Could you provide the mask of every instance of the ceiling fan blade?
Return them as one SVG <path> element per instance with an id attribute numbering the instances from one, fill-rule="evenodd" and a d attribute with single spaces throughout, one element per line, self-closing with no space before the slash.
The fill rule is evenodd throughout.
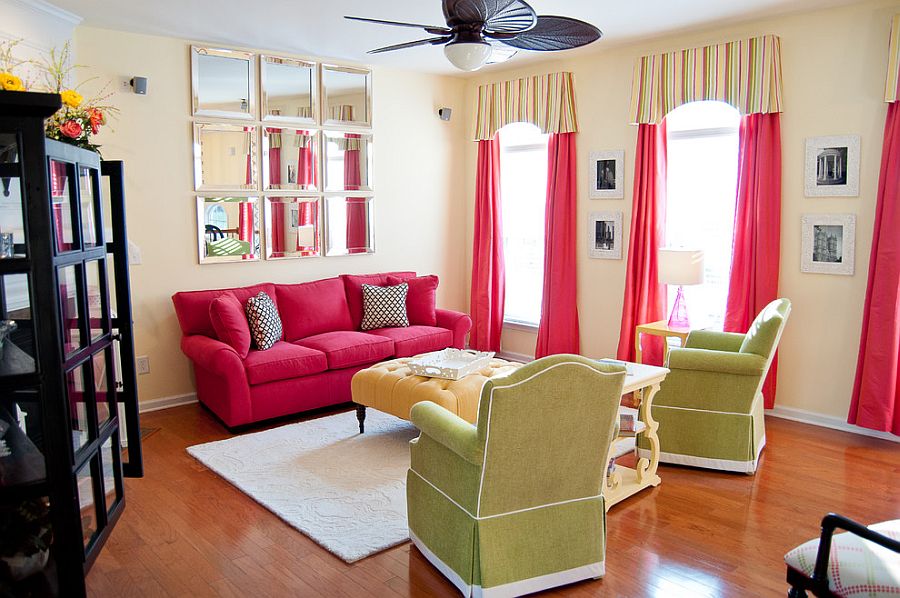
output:
<path id="1" fill-rule="evenodd" d="M 445 18 L 449 26 L 453 27 L 460 24 L 469 24 L 482 23 L 485 30 L 497 32 L 520 32 L 529 30 L 535 25 L 537 17 L 532 7 L 523 0 L 443 0 L 442 5 Z"/>
<path id="2" fill-rule="evenodd" d="M 500 39 L 499 41 L 510 46 L 521 49 L 539 51 L 553 51 L 571 49 L 589 44 L 597 40 L 602 36 L 602 32 L 596 27 L 588 23 L 573 18 L 554 16 L 539 16 L 536 25 L 531 30 L 523 32 L 511 39 Z"/>
<path id="3" fill-rule="evenodd" d="M 428 38 L 379 48 L 366 52 L 369 54 L 375 54 L 420 46 L 429 45 L 438 45 L 448 42 L 453 37 L 449 36 L 444 37 Z"/>
<path id="4" fill-rule="evenodd" d="M 386 20 L 369 18 L 350 16 L 344 16 L 345 19 L 378 24 L 397 26 L 417 28 L 423 29 L 427 32 L 436 35 L 442 35 L 450 33 L 452 32 L 449 28 L 429 25 L 410 23 L 398 22 Z"/>

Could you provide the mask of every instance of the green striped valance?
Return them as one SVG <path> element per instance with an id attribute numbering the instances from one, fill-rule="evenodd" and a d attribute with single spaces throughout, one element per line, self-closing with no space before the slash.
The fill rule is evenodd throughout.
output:
<path id="1" fill-rule="evenodd" d="M 893 17 L 890 39 L 888 65 L 888 69 L 885 92 L 885 101 L 891 103 L 900 100 L 900 14 Z"/>
<path id="2" fill-rule="evenodd" d="M 498 130 L 508 124 L 516 122 L 527 122 L 536 125 L 544 133 L 560 133 L 577 132 L 577 123 L 574 92 L 574 82 L 572 72 L 559 72 L 478 86 L 477 91 L 475 129 L 475 141 L 491 139 Z"/>
<path id="3" fill-rule="evenodd" d="M 780 38 L 772 34 L 749 39 L 667 53 L 644 56 L 637 60 L 634 69 L 630 123 L 635 124 L 660 122 L 668 112 L 687 102 L 706 100 L 719 100 L 734 105 L 742 114 L 782 112 L 782 92 Z"/>

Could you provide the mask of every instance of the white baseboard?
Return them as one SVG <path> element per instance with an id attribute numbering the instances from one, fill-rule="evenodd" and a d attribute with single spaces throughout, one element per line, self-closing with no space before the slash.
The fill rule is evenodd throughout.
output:
<path id="1" fill-rule="evenodd" d="M 535 357 L 524 354 L 512 352 L 505 351 L 501 351 L 496 354 L 497 358 L 505 359 L 509 361 L 524 363 L 528 363 L 534 360 Z"/>
<path id="2" fill-rule="evenodd" d="M 195 403 L 198 401 L 195 393 L 189 393 L 189 394 L 158 398 L 139 402 L 139 412 L 143 413 L 156 411 Z"/>
<path id="3" fill-rule="evenodd" d="M 886 432 L 877 431 L 850 424 L 838 417 L 829 416 L 795 408 L 777 406 L 772 409 L 764 411 L 766 415 L 837 430 L 881 439 L 900 443 L 900 437 Z"/>

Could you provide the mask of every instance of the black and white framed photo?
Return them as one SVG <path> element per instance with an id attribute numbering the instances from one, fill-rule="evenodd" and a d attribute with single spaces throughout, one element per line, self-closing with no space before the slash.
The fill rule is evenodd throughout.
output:
<path id="1" fill-rule="evenodd" d="M 590 212 L 588 223 L 588 243 L 589 257 L 605 259 L 622 259 L 622 231 L 623 213 L 619 211 Z"/>
<path id="2" fill-rule="evenodd" d="M 854 275 L 855 237 L 856 214 L 804 214 L 802 218 L 802 249 L 801 272 L 812 273 Z"/>
<path id="3" fill-rule="evenodd" d="M 590 189 L 589 198 L 594 199 L 620 199 L 624 197 L 624 150 L 606 151 L 590 152 Z"/>
<path id="4" fill-rule="evenodd" d="M 805 168 L 805 196 L 812 197 L 834 196 L 839 197 L 855 197 L 859 196 L 860 137 L 855 135 L 849 136 L 834 136 L 807 138 L 806 143 Z"/>

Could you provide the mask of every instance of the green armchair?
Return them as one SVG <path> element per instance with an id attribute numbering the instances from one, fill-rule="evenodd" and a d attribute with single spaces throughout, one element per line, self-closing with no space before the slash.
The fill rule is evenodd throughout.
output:
<path id="1" fill-rule="evenodd" d="M 407 497 L 410 537 L 425 557 L 466 596 L 520 595 L 605 575 L 605 503 L 601 491 L 609 450 L 614 436 L 625 371 L 621 366 L 602 364 L 576 355 L 553 355 L 524 366 L 507 376 L 488 380 L 483 387 L 475 426 L 431 402 L 420 402 L 411 409 L 411 420 L 422 432 L 411 444 L 411 462 L 407 477 Z"/>
<path id="2" fill-rule="evenodd" d="M 652 416 L 659 424 L 660 462 L 753 474 L 756 470 L 759 456 L 765 444 L 765 428 L 761 389 L 774 356 L 791 309 L 789 299 L 778 299 L 767 305 L 754 321 L 746 334 L 727 333 L 700 330 L 691 332 L 683 348 L 670 350 L 667 365 L 670 371 L 653 400 Z M 648 441 L 638 437 L 638 455 L 646 457 L 650 454 Z"/>

